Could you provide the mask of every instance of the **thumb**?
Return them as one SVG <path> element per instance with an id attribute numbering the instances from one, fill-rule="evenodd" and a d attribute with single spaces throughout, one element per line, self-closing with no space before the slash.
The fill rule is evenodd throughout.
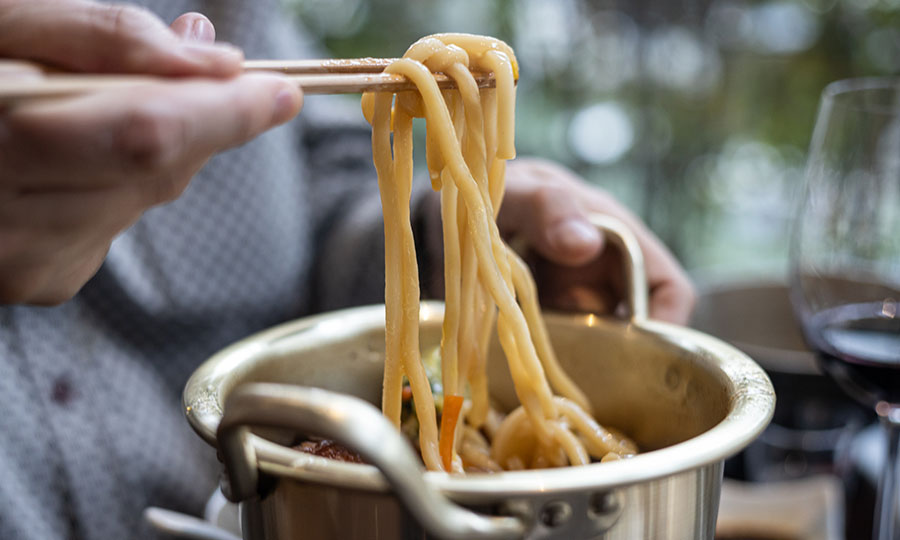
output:
<path id="1" fill-rule="evenodd" d="M 499 217 L 501 227 L 506 234 L 521 237 L 542 256 L 552 262 L 567 266 L 581 266 L 596 257 L 602 249 L 603 241 L 602 235 L 591 223 L 570 190 L 552 185 L 545 185 L 520 191 L 510 186 Z"/>
<path id="2" fill-rule="evenodd" d="M 550 260 L 563 265 L 578 266 L 585 264 L 597 256 L 602 247 L 602 235 L 584 216 L 571 216 L 550 224 L 544 232 L 546 248 L 537 248 L 541 254 Z"/>
<path id="3" fill-rule="evenodd" d="M 238 74 L 243 56 L 239 50 L 229 46 L 182 40 L 158 18 L 148 11 L 130 5 L 109 5 L 87 0 L 2 0 L 3 15 L 0 19 L 0 56 L 40 61 L 68 70 L 107 73 L 140 73 L 167 76 L 195 76 L 226 77 Z"/>

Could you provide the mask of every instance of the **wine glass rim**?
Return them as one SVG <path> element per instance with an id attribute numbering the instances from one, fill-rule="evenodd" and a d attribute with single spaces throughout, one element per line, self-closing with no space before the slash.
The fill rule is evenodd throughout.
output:
<path id="1" fill-rule="evenodd" d="M 888 113 L 893 114 L 900 113 L 900 99 L 894 104 L 887 105 L 878 103 L 871 103 L 841 99 L 843 97 L 867 91 L 874 91 L 883 90 L 896 92 L 900 97 L 900 77 L 863 77 L 843 79 L 831 82 L 824 89 L 822 93 L 823 101 L 829 101 L 832 105 L 879 113 Z"/>

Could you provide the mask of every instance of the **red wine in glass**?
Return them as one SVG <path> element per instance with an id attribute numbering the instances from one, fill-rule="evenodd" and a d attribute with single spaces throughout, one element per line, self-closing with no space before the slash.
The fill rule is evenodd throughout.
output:
<path id="1" fill-rule="evenodd" d="M 868 302 L 844 305 L 827 309 L 809 317 L 804 324 L 804 331 L 810 344 L 817 352 L 823 369 L 849 394 L 861 402 L 873 407 L 879 402 L 900 403 L 900 316 L 897 312 L 900 307 L 900 302 L 887 301 L 880 302 Z"/>

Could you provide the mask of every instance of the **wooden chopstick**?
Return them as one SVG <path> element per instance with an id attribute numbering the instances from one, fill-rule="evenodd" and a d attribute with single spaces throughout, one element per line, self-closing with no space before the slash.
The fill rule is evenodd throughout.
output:
<path id="1" fill-rule="evenodd" d="M 360 58 L 355 59 L 299 60 L 286 61 L 254 60 L 244 62 L 244 71 L 253 72 L 273 71 L 284 74 L 304 90 L 305 94 L 348 94 L 372 91 L 398 92 L 416 89 L 405 76 L 382 72 L 395 59 Z M 46 75 L 33 77 L 0 79 L 0 106 L 28 100 L 66 97 L 107 90 L 127 88 L 171 79 L 139 75 L 110 75 L 62 73 L 41 67 Z M 494 87 L 497 82 L 488 73 L 473 73 L 479 88 Z M 437 72 L 434 77 L 440 89 L 455 88 L 455 81 L 443 74 Z"/>
<path id="2" fill-rule="evenodd" d="M 365 58 L 331 59 L 274 60 L 247 60 L 243 62 L 243 71 L 273 71 L 285 74 L 356 73 L 380 73 L 397 58 L 377 58 L 367 57 Z"/>
<path id="3" fill-rule="evenodd" d="M 358 74 L 326 74 L 292 75 L 287 77 L 302 88 L 305 94 L 350 94 L 366 92 L 396 92 L 416 90 L 415 85 L 403 75 L 380 73 L 373 74 L 367 73 Z M 496 85 L 495 79 L 488 74 L 482 73 L 472 73 L 479 88 L 490 88 Z M 456 83 L 452 78 L 437 72 L 434 76 L 439 88 L 444 89 L 456 88 Z"/>

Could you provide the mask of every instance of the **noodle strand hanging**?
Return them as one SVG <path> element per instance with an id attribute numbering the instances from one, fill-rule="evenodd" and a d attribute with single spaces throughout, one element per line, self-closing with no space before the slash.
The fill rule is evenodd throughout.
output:
<path id="1" fill-rule="evenodd" d="M 418 425 L 418 444 L 427 469 L 459 472 L 573 465 L 625 457 L 636 452 L 634 444 L 600 427 L 591 415 L 591 403 L 558 364 L 541 317 L 534 283 L 526 264 L 501 240 L 495 219 L 502 203 L 506 160 L 515 157 L 514 136 L 515 82 L 519 72 L 512 50 L 500 40 L 464 34 L 439 34 L 421 39 L 384 71 L 403 75 L 414 83 L 419 92 L 364 94 L 362 110 L 373 127 L 372 144 L 384 214 L 385 260 L 386 356 L 382 403 L 384 414 L 399 427 L 401 420 L 403 378 L 408 379 Z M 427 163 L 433 189 L 440 190 L 444 251 L 445 309 L 440 350 L 443 418 L 439 437 L 435 397 L 420 355 L 418 337 L 419 305 L 418 271 L 409 211 L 412 177 L 412 117 L 426 118 Z M 504 351 L 520 406 L 500 421 L 490 406 L 486 370 L 487 348 L 494 328 Z M 479 89 L 471 71 L 494 73 L 496 89 Z M 456 81 L 457 91 L 440 91 L 431 72 L 442 72 Z"/>

